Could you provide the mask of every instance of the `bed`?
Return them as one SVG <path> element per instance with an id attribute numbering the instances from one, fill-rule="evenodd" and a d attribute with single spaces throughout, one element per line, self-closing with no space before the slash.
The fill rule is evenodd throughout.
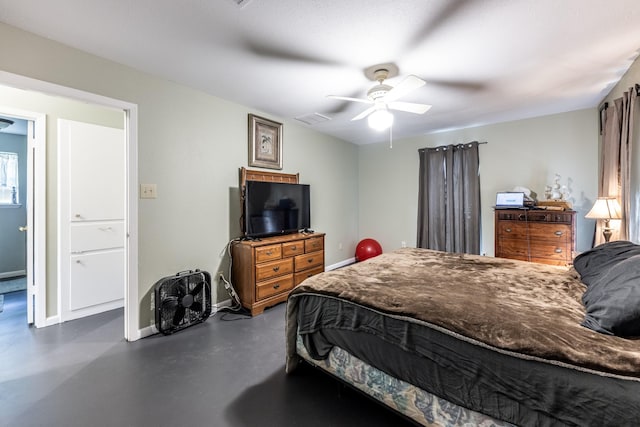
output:
<path id="1" fill-rule="evenodd" d="M 286 320 L 287 350 L 286 370 L 290 374 L 303 361 L 319 368 L 366 393 L 420 425 L 453 426 L 613 426 L 640 425 L 640 340 L 635 338 L 640 331 L 640 248 L 627 242 L 623 245 L 603 245 L 576 258 L 575 268 L 557 267 L 520 261 L 411 248 L 402 249 L 312 277 L 293 290 L 288 299 Z"/>

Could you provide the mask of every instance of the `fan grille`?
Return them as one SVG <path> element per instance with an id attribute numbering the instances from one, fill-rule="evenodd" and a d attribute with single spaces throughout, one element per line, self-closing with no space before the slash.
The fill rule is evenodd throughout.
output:
<path id="1" fill-rule="evenodd" d="M 180 273 L 175 276 L 166 277 L 157 282 L 155 286 L 155 298 L 156 326 L 158 330 L 164 334 L 169 334 L 195 324 L 203 322 L 210 315 L 211 305 L 210 275 L 206 272 L 198 270 Z"/>

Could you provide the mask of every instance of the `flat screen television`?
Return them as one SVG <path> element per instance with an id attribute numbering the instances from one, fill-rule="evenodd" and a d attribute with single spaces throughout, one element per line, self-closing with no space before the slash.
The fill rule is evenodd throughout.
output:
<path id="1" fill-rule="evenodd" d="M 244 213 L 244 231 L 245 237 L 260 237 L 297 232 L 310 227 L 310 186 L 305 184 L 297 184 L 274 182 L 246 181 L 245 188 Z"/>

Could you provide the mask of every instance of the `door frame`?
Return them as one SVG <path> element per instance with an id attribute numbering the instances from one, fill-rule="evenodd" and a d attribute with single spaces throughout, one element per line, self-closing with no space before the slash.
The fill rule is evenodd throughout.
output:
<path id="1" fill-rule="evenodd" d="M 125 116 L 126 172 L 126 204 L 125 221 L 126 227 L 125 256 L 125 285 L 124 338 L 129 341 L 134 341 L 140 339 L 141 335 L 138 323 L 139 316 L 138 281 L 138 208 L 137 192 L 138 172 L 138 160 L 137 156 L 138 146 L 138 109 L 137 104 L 35 79 L 7 72 L 0 70 L 0 84 L 20 89 L 39 92 L 50 95 L 59 96 L 96 105 L 123 110 Z M 43 252 L 40 258 L 33 256 L 37 264 L 35 268 L 43 278 L 37 286 L 42 295 L 46 295 L 46 259 L 44 249 L 45 235 L 37 234 L 35 247 L 42 245 Z M 43 209 L 38 220 L 46 224 L 45 209 Z M 37 182 L 44 190 L 46 182 L 44 172 L 40 178 L 43 182 Z M 46 153 L 42 153 L 42 165 L 46 164 Z M 58 323 L 61 308 L 57 306 L 57 313 Z M 45 323 L 51 324 L 49 317 Z M 46 311 L 46 304 L 41 308 Z M 36 234 L 40 227 L 36 227 Z"/>
<path id="2" fill-rule="evenodd" d="M 46 309 L 46 171 L 46 115 L 42 113 L 23 110 L 0 104 L 0 114 L 28 121 L 27 144 L 27 182 L 22 184 L 27 186 L 26 195 L 27 222 L 26 227 L 26 243 L 27 251 L 26 262 L 27 284 L 27 322 L 38 327 L 47 326 Z"/>

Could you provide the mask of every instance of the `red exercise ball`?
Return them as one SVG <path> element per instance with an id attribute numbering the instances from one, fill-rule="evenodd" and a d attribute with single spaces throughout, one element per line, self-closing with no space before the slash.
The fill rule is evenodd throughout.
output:
<path id="1" fill-rule="evenodd" d="M 382 248 L 380 244 L 374 239 L 366 238 L 359 242 L 356 248 L 355 256 L 357 262 L 363 261 L 376 256 L 382 254 Z"/>

